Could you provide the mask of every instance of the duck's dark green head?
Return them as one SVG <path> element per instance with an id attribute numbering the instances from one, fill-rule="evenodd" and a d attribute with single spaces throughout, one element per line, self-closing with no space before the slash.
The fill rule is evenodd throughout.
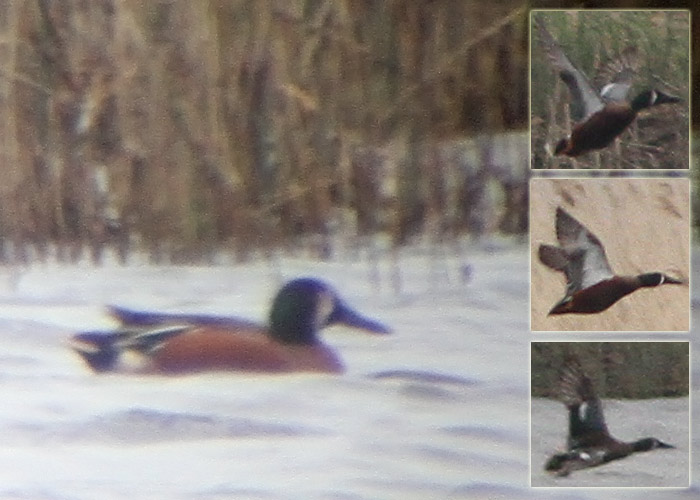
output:
<path id="1" fill-rule="evenodd" d="M 676 103 L 681 101 L 681 99 L 677 97 L 669 95 L 657 90 L 647 90 L 637 95 L 630 103 L 631 108 L 635 111 L 666 103 Z"/>
<path id="2" fill-rule="evenodd" d="M 318 330 L 337 323 L 375 333 L 390 333 L 389 329 L 383 325 L 361 315 L 346 304 L 329 285 L 312 278 L 300 278 L 289 282 L 282 287 L 273 302 L 269 320 L 270 335 L 275 339 L 284 343 L 308 345 L 316 343 Z"/>
<path id="3" fill-rule="evenodd" d="M 655 287 L 664 284 L 684 284 L 684 281 L 671 277 L 659 272 L 648 273 L 642 274 L 637 277 L 642 287 Z"/>
<path id="4" fill-rule="evenodd" d="M 639 452 L 648 451 L 659 448 L 663 448 L 667 449 L 676 448 L 672 445 L 668 444 L 661 441 L 656 438 L 645 438 L 634 442 L 632 445 L 635 452 Z"/>

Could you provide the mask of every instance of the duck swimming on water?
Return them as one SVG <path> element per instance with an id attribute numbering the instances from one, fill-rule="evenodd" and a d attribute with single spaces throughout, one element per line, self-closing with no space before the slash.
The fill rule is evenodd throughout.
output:
<path id="1" fill-rule="evenodd" d="M 389 329 L 377 321 L 364 317 L 347 305 L 329 285 L 314 278 L 299 278 L 286 283 L 277 294 L 273 302 L 267 326 L 243 319 L 208 315 L 155 313 L 112 307 L 109 312 L 123 325 L 115 331 L 81 332 L 70 338 L 70 345 L 94 372 L 120 371 L 125 365 L 122 361 L 126 354 L 137 353 L 140 361 L 137 368 L 129 367 L 129 371 L 141 373 L 176 374 L 209 371 L 241 371 L 274 373 L 307 371 L 331 373 L 341 373 L 345 367 L 335 352 L 318 338 L 318 331 L 326 326 L 340 324 L 378 334 L 390 333 Z"/>

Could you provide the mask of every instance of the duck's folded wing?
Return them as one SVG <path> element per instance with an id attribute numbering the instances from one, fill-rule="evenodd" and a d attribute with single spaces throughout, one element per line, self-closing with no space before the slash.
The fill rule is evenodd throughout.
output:
<path id="1" fill-rule="evenodd" d="M 202 314 L 176 313 L 169 313 L 135 310 L 118 306 L 110 305 L 107 312 L 124 326 L 137 328 L 152 327 L 162 325 L 181 325 L 186 324 L 198 326 L 212 326 L 226 328 L 252 328 L 260 326 L 252 321 L 233 316 L 225 316 Z"/>

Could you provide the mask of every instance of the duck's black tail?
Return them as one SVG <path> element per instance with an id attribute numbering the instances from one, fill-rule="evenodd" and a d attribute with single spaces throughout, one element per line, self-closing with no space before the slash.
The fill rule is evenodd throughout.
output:
<path id="1" fill-rule="evenodd" d="M 91 331 L 89 332 L 82 332 L 75 335 L 69 341 L 70 347 L 82 357 L 92 370 L 96 372 L 105 372 L 113 369 L 119 357 L 121 350 L 120 344 L 123 340 L 125 336 L 125 332 L 119 332 Z"/>
<path id="2" fill-rule="evenodd" d="M 70 345 L 86 362 L 95 372 L 105 372 L 114 370 L 122 352 L 128 350 L 144 354 L 149 354 L 157 350 L 165 341 L 190 329 L 190 325 L 173 325 L 160 328 L 150 329 L 127 329 L 108 331 L 96 331 L 82 332 L 75 335 L 69 341 Z"/>

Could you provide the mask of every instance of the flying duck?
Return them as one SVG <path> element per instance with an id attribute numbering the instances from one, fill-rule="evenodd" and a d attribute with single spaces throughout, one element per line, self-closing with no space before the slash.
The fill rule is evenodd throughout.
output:
<path id="1" fill-rule="evenodd" d="M 549 311 L 549 315 L 572 313 L 592 314 L 606 310 L 622 298 L 643 287 L 654 287 L 670 284 L 684 284 L 685 282 L 659 272 L 655 272 L 626 276 L 615 275 L 609 265 L 603 245 L 598 238 L 562 208 L 558 207 L 556 211 L 556 233 L 559 246 L 541 244 L 538 251 L 539 260 L 548 267 L 565 274 L 567 281 L 565 296 Z"/>
<path id="2" fill-rule="evenodd" d="M 561 79 L 567 86 L 572 99 L 571 108 L 572 117 L 576 122 L 569 136 L 559 140 L 554 149 L 554 154 L 575 157 L 591 151 L 605 148 L 615 140 L 635 119 L 640 110 L 663 104 L 681 102 L 680 98 L 665 93 L 656 89 L 644 90 L 630 101 L 626 101 L 632 82 L 634 71 L 629 65 L 619 70 L 611 83 L 606 84 L 599 95 L 582 72 L 574 66 L 546 28 L 541 18 L 535 16 L 535 23 L 539 32 L 542 45 L 549 59 L 558 72 Z"/>
<path id="3" fill-rule="evenodd" d="M 546 461 L 545 470 L 557 476 L 566 476 L 572 471 L 601 465 L 611 461 L 626 457 L 633 453 L 648 451 L 661 448 L 667 449 L 675 447 L 653 437 L 649 437 L 630 442 L 619 441 L 610 435 L 605 421 L 601 402 L 595 394 L 591 380 L 584 372 L 577 357 L 570 355 L 566 361 L 560 376 L 560 399 L 567 408 L 569 417 L 569 427 L 566 452 L 555 454 Z"/>

